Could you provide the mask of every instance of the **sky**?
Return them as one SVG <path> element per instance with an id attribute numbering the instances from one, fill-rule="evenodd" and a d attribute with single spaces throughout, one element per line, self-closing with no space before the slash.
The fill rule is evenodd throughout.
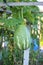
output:
<path id="1" fill-rule="evenodd" d="M 43 6 L 38 6 L 41 12 L 42 11 L 43 13 Z M 43 2 L 43 0 L 38 0 L 39 2 Z"/>
<path id="2" fill-rule="evenodd" d="M 37 0 L 41 2 L 42 1 L 43 1 L 43 0 L 39 0 Z"/>

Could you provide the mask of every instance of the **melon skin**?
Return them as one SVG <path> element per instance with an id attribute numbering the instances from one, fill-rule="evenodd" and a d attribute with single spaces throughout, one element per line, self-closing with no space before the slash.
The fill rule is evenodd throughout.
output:
<path id="1" fill-rule="evenodd" d="M 19 49 L 24 49 L 24 50 L 28 48 L 30 48 L 31 44 L 31 36 L 30 29 L 29 31 L 25 25 L 19 25 L 19 26 L 16 31 L 14 35 L 16 35 L 14 37 L 14 41 L 16 45 L 17 45 Z"/>

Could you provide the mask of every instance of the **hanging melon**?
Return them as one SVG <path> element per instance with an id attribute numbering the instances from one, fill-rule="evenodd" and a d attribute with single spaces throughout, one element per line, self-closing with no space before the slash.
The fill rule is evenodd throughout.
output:
<path id="1" fill-rule="evenodd" d="M 29 31 L 25 25 L 19 25 L 19 27 L 16 31 L 15 33 L 14 40 L 15 44 L 17 45 L 19 49 L 26 49 L 30 47 L 31 41 L 30 30 Z"/>

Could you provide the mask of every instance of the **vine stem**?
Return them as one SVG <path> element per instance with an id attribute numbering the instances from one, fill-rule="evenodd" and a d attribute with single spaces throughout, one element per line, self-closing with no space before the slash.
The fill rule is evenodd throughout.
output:
<path id="1" fill-rule="evenodd" d="M 21 9 L 21 17 L 23 20 L 23 6 Z"/>

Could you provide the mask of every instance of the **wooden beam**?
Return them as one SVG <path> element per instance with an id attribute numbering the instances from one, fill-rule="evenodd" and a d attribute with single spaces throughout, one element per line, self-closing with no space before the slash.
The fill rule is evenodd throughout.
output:
<path id="1" fill-rule="evenodd" d="M 8 2 L 7 5 L 12 6 L 36 6 L 40 5 L 43 6 L 43 2 Z M 6 6 L 6 4 L 2 2 L 0 2 L 0 8 L 2 6 Z"/>

